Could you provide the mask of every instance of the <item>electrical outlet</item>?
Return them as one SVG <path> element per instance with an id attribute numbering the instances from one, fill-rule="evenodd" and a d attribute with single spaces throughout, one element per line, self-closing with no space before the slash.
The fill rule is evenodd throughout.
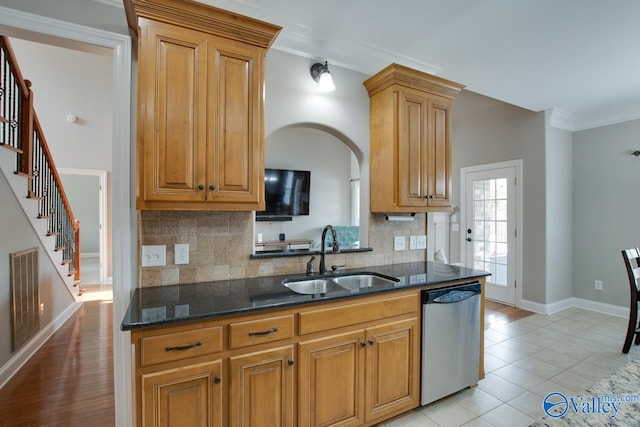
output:
<path id="1" fill-rule="evenodd" d="M 595 290 L 603 290 L 603 282 L 599 280 L 595 280 L 594 285 L 595 283 Z"/>
<path id="2" fill-rule="evenodd" d="M 189 264 L 189 244 L 174 244 L 174 259 L 175 257 L 174 263 L 177 265 L 185 264 Z"/>
<path id="3" fill-rule="evenodd" d="M 426 235 L 419 235 L 421 236 L 417 236 L 417 249 L 426 249 L 427 247 L 427 239 Z"/>
<path id="4" fill-rule="evenodd" d="M 165 266 L 166 264 L 166 245 L 148 245 L 146 246 L 142 246 L 141 253 L 141 263 L 142 267 Z"/>
<path id="5" fill-rule="evenodd" d="M 411 250 L 415 250 L 417 245 L 417 236 L 410 236 L 409 243 L 409 249 Z"/>
<path id="6" fill-rule="evenodd" d="M 406 243 L 406 239 L 405 236 L 395 236 L 394 241 L 394 251 L 401 251 L 405 250 Z"/>

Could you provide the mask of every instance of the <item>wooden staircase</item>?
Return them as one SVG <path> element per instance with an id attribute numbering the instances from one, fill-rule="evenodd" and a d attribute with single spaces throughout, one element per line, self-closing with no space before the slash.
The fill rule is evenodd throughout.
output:
<path id="1" fill-rule="evenodd" d="M 0 36 L 0 150 L 11 152 L 11 157 L 2 152 L 0 163 L 4 171 L 11 167 L 16 178 L 6 176 L 36 231 L 43 229 L 39 236 L 44 246 L 50 250 L 52 258 L 68 278 L 65 280 L 75 296 L 81 295 L 80 280 L 80 224 L 74 217 L 37 116 L 33 106 L 33 94 L 30 88 L 31 83 L 23 77 L 8 39 L 4 36 Z"/>

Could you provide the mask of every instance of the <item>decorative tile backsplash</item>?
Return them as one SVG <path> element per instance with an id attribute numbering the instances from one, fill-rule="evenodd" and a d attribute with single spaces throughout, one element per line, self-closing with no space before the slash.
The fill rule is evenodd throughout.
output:
<path id="1" fill-rule="evenodd" d="M 304 274 L 308 256 L 256 259 L 251 259 L 254 242 L 254 218 L 252 212 L 147 211 L 138 211 L 138 249 L 143 245 L 166 245 L 166 267 L 139 267 L 139 283 L 141 287 L 194 283 L 241 278 L 287 274 Z M 426 250 L 408 250 L 409 235 L 426 235 L 426 214 L 417 214 L 413 222 L 388 222 L 382 214 L 369 214 L 369 246 L 373 248 L 373 252 L 327 255 L 327 264 L 346 264 L 347 268 L 354 268 L 395 263 L 422 261 L 426 260 Z M 189 264 L 174 265 L 174 244 L 189 243 Z M 393 251 L 394 236 L 406 236 L 407 251 Z"/>

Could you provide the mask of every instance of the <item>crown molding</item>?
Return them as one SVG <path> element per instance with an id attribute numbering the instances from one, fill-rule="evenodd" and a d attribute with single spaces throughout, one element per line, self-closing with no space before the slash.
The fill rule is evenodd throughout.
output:
<path id="1" fill-rule="evenodd" d="M 555 108 L 548 110 L 549 116 L 549 125 L 552 127 L 573 132 L 611 125 L 628 121 L 640 119 L 640 107 L 637 108 L 623 109 L 611 112 L 600 112 L 588 115 L 577 115 L 561 109 Z"/>
<path id="2" fill-rule="evenodd" d="M 124 8 L 124 5 L 122 0 L 92 0 L 92 1 L 115 7 L 122 9 Z"/>

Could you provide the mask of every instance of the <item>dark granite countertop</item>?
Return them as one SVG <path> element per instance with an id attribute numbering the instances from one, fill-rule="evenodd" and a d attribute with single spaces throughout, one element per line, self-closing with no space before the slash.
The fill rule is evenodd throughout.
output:
<path id="1" fill-rule="evenodd" d="M 369 272 L 399 280 L 388 285 L 354 289 L 346 289 L 324 294 L 306 295 L 298 294 L 281 285 L 284 279 L 309 279 L 304 274 L 240 279 L 179 285 L 139 288 L 135 290 L 121 326 L 122 331 L 197 320 L 202 320 L 272 309 L 374 294 L 418 287 L 424 288 L 440 286 L 449 282 L 488 276 L 487 272 L 447 264 L 435 263 L 429 261 L 341 270 L 339 275 Z"/>

